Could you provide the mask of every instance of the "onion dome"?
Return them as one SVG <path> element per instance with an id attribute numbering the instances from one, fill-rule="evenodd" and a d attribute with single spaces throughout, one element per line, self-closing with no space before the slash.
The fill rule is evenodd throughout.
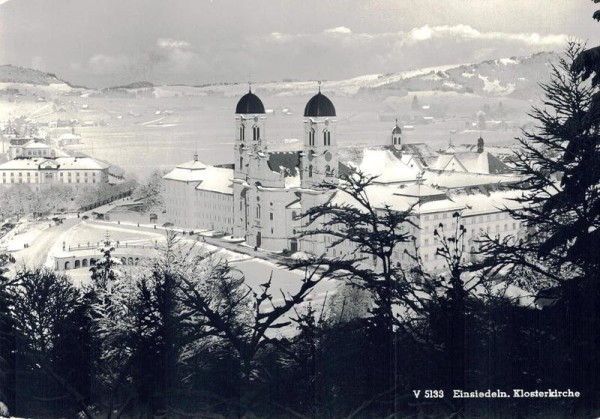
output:
<path id="1" fill-rule="evenodd" d="M 403 133 L 402 132 L 401 128 L 396 124 L 392 132 L 392 135 L 399 134 Z"/>
<path id="2" fill-rule="evenodd" d="M 306 105 L 304 113 L 304 117 L 335 117 L 336 113 L 335 108 L 331 100 L 324 95 L 320 91 L 310 99 Z"/>
<path id="3" fill-rule="evenodd" d="M 263 104 L 259 97 L 254 94 L 250 91 L 246 94 L 239 100 L 237 104 L 235 114 L 265 114 L 265 109 Z"/>

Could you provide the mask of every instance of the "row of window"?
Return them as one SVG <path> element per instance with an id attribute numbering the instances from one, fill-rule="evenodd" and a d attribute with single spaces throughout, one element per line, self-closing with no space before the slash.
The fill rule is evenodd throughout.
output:
<path id="1" fill-rule="evenodd" d="M 6 179 L 8 178 L 2 178 L 2 183 L 10 183 L 8 184 L 17 183 L 41 183 L 38 177 L 33 179 L 29 177 L 24 180 L 23 178 L 13 179 L 15 178 Z M 62 183 L 88 183 L 88 178 L 84 179 L 84 181 L 80 181 L 80 179 L 77 179 L 73 182 L 71 178 L 68 178 L 67 181 L 60 179 Z M 53 179 L 52 174 L 46 174 L 45 179 L 52 181 Z M 96 183 L 96 179 L 92 179 L 90 183 Z"/>
<path id="2" fill-rule="evenodd" d="M 490 214 L 473 217 L 464 217 L 461 222 L 466 225 L 467 224 L 472 224 L 492 221 L 494 219 L 497 221 L 503 219 L 510 218 L 509 214 L 505 212 L 499 212 L 494 214 Z M 431 219 L 435 221 L 442 219 L 453 218 L 451 213 L 439 213 L 431 215 L 425 215 L 424 218 L 425 221 L 429 221 Z"/>
<path id="3" fill-rule="evenodd" d="M 27 156 L 47 156 L 49 155 L 48 150 L 28 150 L 26 153 Z"/>
<path id="4" fill-rule="evenodd" d="M 323 130 L 323 145 L 326 146 L 330 146 L 331 144 L 331 135 L 330 130 L 327 129 Z M 308 135 L 309 142 L 309 146 L 315 146 L 315 136 L 316 132 L 315 132 L 314 128 L 311 128 Z"/>
<path id="5" fill-rule="evenodd" d="M 260 127 L 256 125 L 255 124 L 252 128 L 253 136 L 253 141 L 257 141 L 260 140 Z M 239 137 L 240 141 L 245 141 L 245 125 L 241 123 L 240 128 Z"/>
<path id="6" fill-rule="evenodd" d="M 26 177 L 30 177 L 32 172 L 30 171 L 26 172 Z M 18 177 L 23 177 L 23 172 L 16 172 L 18 175 Z M 10 177 L 14 177 L 15 176 L 15 172 L 8 172 L 10 173 Z M 37 172 L 33 172 L 36 178 L 39 176 L 39 172 L 35 171 Z M 58 172 L 60 177 L 63 177 L 65 172 Z M 7 172 L 2 172 L 2 176 L 5 177 L 7 176 Z M 76 177 L 80 177 L 80 172 L 75 172 Z M 66 172 L 69 177 L 72 176 L 72 172 Z M 84 177 L 88 177 L 88 172 L 84 172 Z M 96 172 L 92 172 L 92 177 L 96 177 Z M 45 174 L 50 174 L 51 176 L 51 173 L 47 173 Z"/>

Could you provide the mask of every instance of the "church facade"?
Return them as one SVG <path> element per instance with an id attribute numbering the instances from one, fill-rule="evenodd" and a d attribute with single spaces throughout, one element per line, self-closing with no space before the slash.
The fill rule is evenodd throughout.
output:
<path id="1" fill-rule="evenodd" d="M 227 168 L 218 168 L 195 161 L 182 164 L 164 177 L 168 192 L 175 195 L 167 197 L 167 213 L 175 224 L 182 227 L 218 231 L 244 241 L 249 246 L 272 251 L 297 251 L 341 257 L 351 254 L 355 249 L 352 243 L 342 243 L 332 246 L 330 237 L 322 236 L 300 237 L 301 230 L 308 228 L 302 214 L 307 209 L 327 202 L 353 205 L 349 198 L 334 188 L 321 188 L 324 183 L 335 184 L 343 172 L 354 169 L 377 177 L 367 191 L 370 200 L 378 208 L 388 207 L 401 212 L 413 207 L 413 225 L 405 226 L 415 238 L 414 244 L 425 267 L 433 271 L 443 269 L 443 263 L 436 255 L 436 238 L 433 233 L 439 222 L 452 223 L 457 212 L 467 228 L 466 251 L 477 251 L 477 240 L 483 233 L 503 235 L 520 234 L 522 228 L 518 222 L 510 219 L 503 209 L 512 205 L 516 191 L 510 186 L 519 180 L 504 164 L 484 149 L 483 138 L 478 140 L 476 152 L 451 150 L 439 153 L 432 150 L 425 144 L 408 144 L 403 141 L 401 128 L 397 124 L 391 131 L 388 143 L 373 147 L 340 147 L 336 133 L 337 114 L 333 103 L 320 90 L 306 103 L 302 120 L 303 136 L 301 150 L 287 151 L 274 151 L 269 148 L 267 112 L 260 98 L 250 90 L 238 101 L 235 112 L 234 164 Z M 396 249 L 399 264 L 406 259 L 404 249 Z"/>

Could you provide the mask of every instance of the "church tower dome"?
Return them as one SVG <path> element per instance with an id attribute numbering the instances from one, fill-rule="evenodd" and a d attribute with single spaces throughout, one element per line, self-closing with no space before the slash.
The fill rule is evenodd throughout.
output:
<path id="1" fill-rule="evenodd" d="M 235 113 L 236 133 L 234 146 L 235 169 L 234 173 L 237 178 L 244 178 L 248 175 L 249 167 L 251 160 L 250 156 L 261 156 L 266 157 L 267 153 L 266 126 L 266 114 L 264 105 L 260 98 L 252 92 L 250 85 L 247 93 L 241 97 L 237 103 Z"/>
<path id="2" fill-rule="evenodd" d="M 323 117 L 335 117 L 336 113 L 335 108 L 331 100 L 326 96 L 322 94 L 319 87 L 319 92 L 309 100 L 305 106 L 304 117 L 314 117 L 318 118 Z"/>
<path id="3" fill-rule="evenodd" d="M 325 182 L 334 182 L 338 174 L 338 164 L 337 141 L 335 133 L 336 119 L 336 112 L 333 103 L 321 91 L 319 81 L 319 91 L 306 104 L 304 115 L 304 144 L 301 161 L 301 184 L 303 188 L 318 188 Z"/>
<path id="4" fill-rule="evenodd" d="M 237 104 L 235 114 L 265 114 L 265 109 L 261 99 L 257 96 L 249 89 L 249 92 L 240 98 Z"/>

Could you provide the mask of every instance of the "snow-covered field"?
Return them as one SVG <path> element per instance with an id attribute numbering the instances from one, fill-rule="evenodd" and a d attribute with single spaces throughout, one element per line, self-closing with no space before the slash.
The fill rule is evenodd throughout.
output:
<path id="1" fill-rule="evenodd" d="M 234 111 L 238 98 L 245 93 L 243 85 L 231 86 L 210 86 L 212 90 L 187 87 L 156 87 L 157 97 L 132 98 L 57 96 L 62 112 L 56 111 L 51 103 L 33 101 L 29 96 L 10 103 L 0 97 L 0 122 L 6 122 L 9 117 L 24 115 L 35 121 L 55 123 L 57 119 L 77 119 L 81 124 L 74 129 L 82 136 L 82 143 L 77 150 L 122 167 L 128 171 L 142 177 L 157 169 L 164 170 L 191 159 L 197 151 L 201 160 L 213 164 L 231 163 L 233 159 L 234 125 Z M 388 144 L 395 117 L 402 123 L 415 126 L 414 131 L 404 132 L 404 142 L 425 142 L 436 149 L 448 144 L 451 130 L 454 143 L 474 143 L 480 134 L 466 131 L 467 124 L 485 104 L 494 107 L 501 101 L 507 112 L 509 129 L 505 131 L 485 131 L 481 133 L 489 144 L 508 144 L 519 134 L 519 127 L 525 122 L 530 103 L 506 97 L 498 98 L 485 98 L 475 95 L 450 92 L 417 92 L 421 105 L 428 105 L 431 110 L 445 109 L 440 115 L 434 114 L 433 123 L 425 124 L 422 118 L 429 115 L 428 111 L 415 113 L 411 110 L 412 94 L 390 92 L 384 96 L 363 94 L 350 96 L 344 91 L 346 85 L 355 87 L 373 76 L 323 84 L 322 89 L 333 101 L 337 112 L 336 132 L 339 146 Z M 317 90 L 316 82 L 294 83 L 293 94 L 285 94 L 285 83 L 258 85 L 254 91 L 273 112 L 267 114 L 266 137 L 271 149 L 295 149 L 299 143 L 291 144 L 289 140 L 303 138 L 303 106 Z M 46 128 L 55 137 L 70 132 L 70 128 Z M 488 83 L 490 90 L 506 88 L 490 79 Z M 82 126 L 86 121 L 92 123 L 103 121 L 107 126 Z M 190 94 L 199 90 L 208 92 L 204 95 Z M 168 90 L 173 95 L 159 94 Z"/>

